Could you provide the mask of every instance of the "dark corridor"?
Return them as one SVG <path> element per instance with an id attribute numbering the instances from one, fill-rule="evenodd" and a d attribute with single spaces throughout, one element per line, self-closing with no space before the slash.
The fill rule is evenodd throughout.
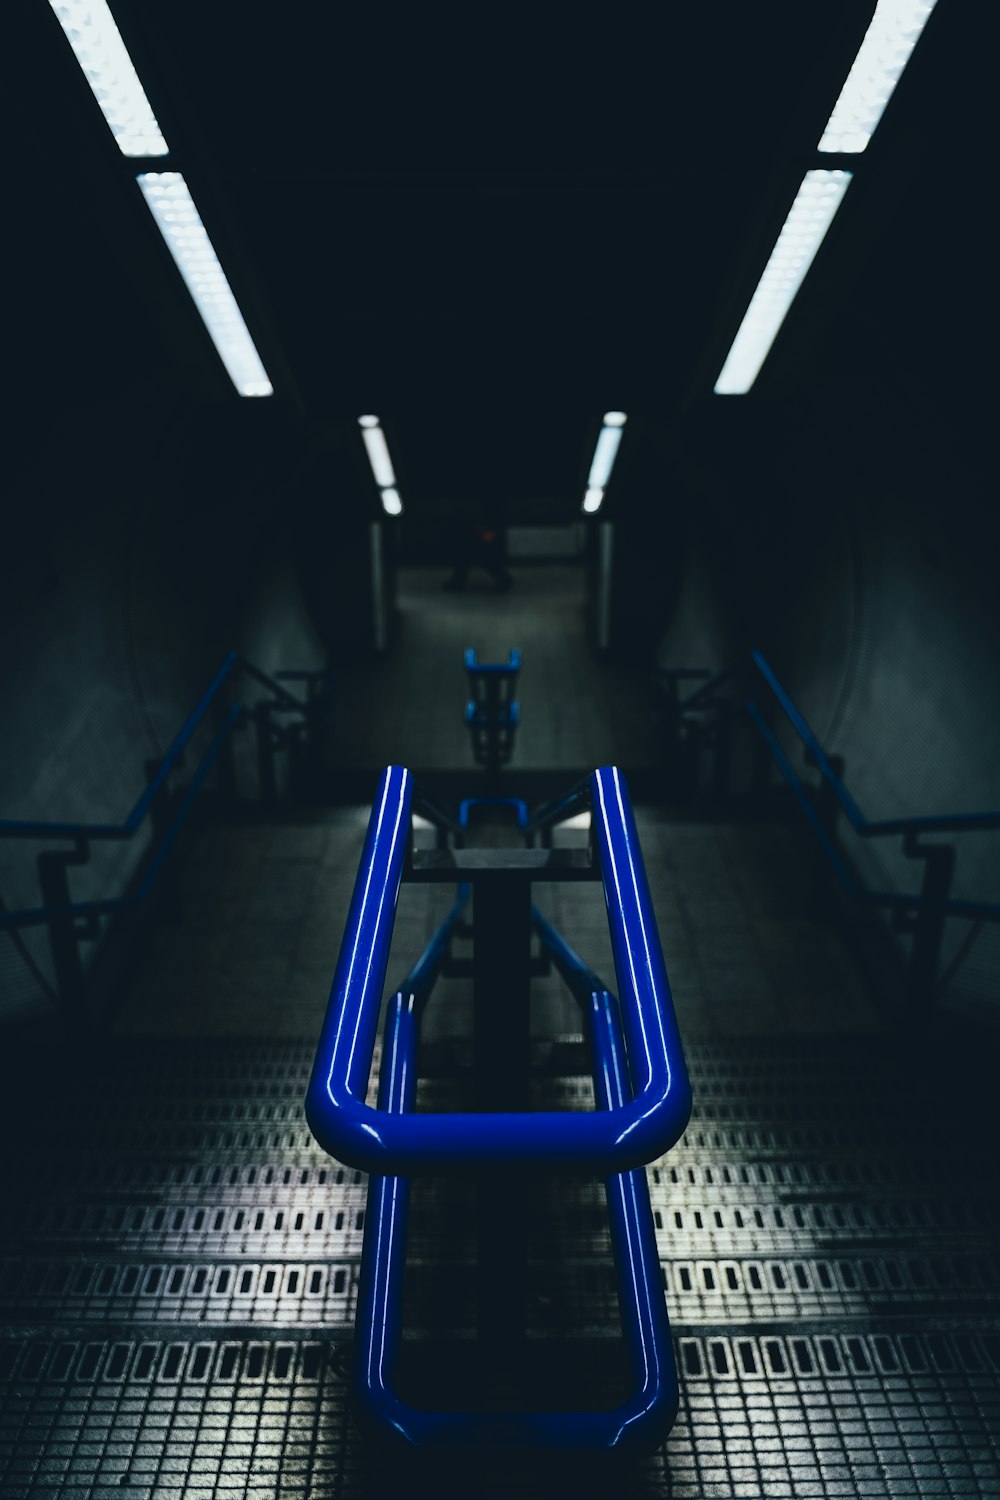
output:
<path id="1" fill-rule="evenodd" d="M 5 120 L 8 201 L 4 486 L 0 517 L 0 1494 L 4 1500 L 332 1500 L 405 1493 L 743 1500 L 1000 1500 L 1000 1203 L 995 1092 L 1000 1055 L 1000 608 L 994 402 L 993 53 L 973 0 L 652 7 L 642 16 L 470 11 L 247 7 L 228 0 L 14 0 Z M 416 1028 L 433 979 L 418 1053 L 381 1049 L 350 1100 L 362 1111 L 418 1069 L 404 1123 L 519 1112 L 571 1133 L 618 1109 L 642 1129 L 651 1015 L 679 1098 L 686 1058 L 694 1112 L 671 1150 L 512 1158 L 413 1174 L 404 1277 L 375 1297 L 385 1203 L 411 1179 L 388 1154 L 370 1174 L 318 1145 L 312 1090 L 364 905 L 386 766 L 403 786 L 383 1015 Z M 407 1444 L 405 1422 L 375 1424 L 357 1373 L 393 1305 L 404 1330 L 392 1371 L 406 1408 L 479 1413 L 476 1435 L 526 1431 L 523 1415 L 618 1412 L 638 1354 L 619 1248 L 628 1209 L 635 1299 L 676 1368 L 678 1405 L 641 1452 Z M 632 877 L 632 926 L 608 895 L 624 848 Z M 619 770 L 626 785 L 615 844 L 603 796 Z"/>
<path id="2" fill-rule="evenodd" d="M 271 813 L 228 815 L 211 799 L 117 999 L 110 1029 L 64 1042 L 52 1023 L 12 1031 L 4 1071 L 7 1202 L 2 1227 L 4 1495 L 378 1495 L 391 1483 L 547 1494 L 566 1482 L 584 1493 L 762 1496 L 988 1495 L 1000 1489 L 1000 1329 L 996 1320 L 998 1207 L 993 1159 L 991 1036 L 949 1009 L 915 1032 L 876 984 L 831 898 L 809 831 L 772 785 L 770 805 L 698 797 L 686 806 L 641 797 L 636 814 L 693 1085 L 695 1112 L 682 1142 L 647 1173 L 680 1384 L 680 1415 L 664 1448 L 607 1476 L 576 1459 L 438 1460 L 398 1454 L 360 1433 L 349 1415 L 350 1357 L 366 1194 L 364 1175 L 333 1163 L 311 1138 L 301 1108 L 366 822 L 365 807 L 284 798 Z M 327 727 L 328 781 L 369 777 L 402 736 L 444 791 L 477 775 L 459 735 L 446 748 L 445 691 L 418 717 L 440 660 L 460 731 L 461 640 L 524 639 L 525 758 L 507 773 L 523 789 L 613 750 L 646 790 L 663 774 L 655 698 L 632 685 L 632 729 L 619 713 L 587 733 L 616 734 L 613 746 L 573 738 L 573 703 L 625 701 L 629 676 L 584 653 L 578 573 L 554 564 L 520 571 L 511 597 L 441 595 L 439 571 L 411 572 L 400 583 L 409 697 L 396 657 L 369 668 L 370 701 L 393 711 L 338 726 L 339 705 L 366 700 L 350 678 Z M 549 1180 L 540 1198 L 528 1179 L 506 1210 L 529 1247 L 528 1390 L 559 1380 L 567 1401 L 584 1407 L 613 1400 L 618 1376 L 615 1292 L 597 1183 Z M 404 1350 L 422 1390 L 443 1399 L 476 1348 L 470 1199 L 446 1180 L 430 1179 L 415 1199 Z M 549 888 L 546 911 L 596 968 L 612 970 L 599 891 L 585 885 Z M 425 944 L 447 903 L 440 886 L 402 887 L 389 979 Z M 572 1011 L 554 975 L 534 982 L 533 1047 L 580 1045 Z M 469 980 L 445 978 L 427 1017 L 431 1051 L 468 1034 Z M 535 1085 L 563 1107 L 586 1106 L 586 1077 L 544 1078 Z M 567 618 L 564 631 L 541 627 L 547 603 Z M 352 774 L 342 765 L 345 743 L 358 745 Z M 569 828 L 556 841 L 576 845 L 587 835 Z M 450 1086 L 429 1076 L 423 1098 Z"/>

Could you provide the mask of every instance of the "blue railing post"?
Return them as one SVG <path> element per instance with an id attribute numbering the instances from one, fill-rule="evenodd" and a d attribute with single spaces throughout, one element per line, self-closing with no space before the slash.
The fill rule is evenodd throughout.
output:
<path id="1" fill-rule="evenodd" d="M 465 720 L 471 735 L 474 757 L 492 777 L 511 757 L 516 730 L 520 721 L 520 709 L 514 693 L 521 664 L 521 655 L 517 649 L 511 649 L 507 663 L 485 663 L 478 661 L 475 651 L 470 648 L 465 651 L 465 665 L 468 676 L 470 697 L 466 705 Z"/>

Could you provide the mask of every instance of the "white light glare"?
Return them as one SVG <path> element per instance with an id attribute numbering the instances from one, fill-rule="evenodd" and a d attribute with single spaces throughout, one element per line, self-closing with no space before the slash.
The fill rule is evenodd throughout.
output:
<path id="1" fill-rule="evenodd" d="M 600 431 L 588 479 L 588 488 L 606 489 L 611 474 L 622 435 L 622 428 L 604 426 Z"/>
<path id="2" fill-rule="evenodd" d="M 384 512 L 391 516 L 399 516 L 403 510 L 402 502 L 397 490 L 393 488 L 386 488 L 381 491 L 381 500 Z"/>
<path id="3" fill-rule="evenodd" d="M 59 21 L 121 151 L 128 157 L 156 157 L 168 154 L 168 148 L 110 10 L 104 0 L 50 0 L 51 7 Z"/>
<path id="4" fill-rule="evenodd" d="M 374 425 L 365 422 L 362 426 L 362 437 L 376 483 L 380 489 L 395 487 L 396 479 L 384 432 L 376 421 Z"/>
<path id="5" fill-rule="evenodd" d="M 584 512 L 588 514 L 595 514 L 600 508 L 603 502 L 604 494 L 604 489 L 592 487 L 587 489 L 584 498 L 582 507 Z"/>
<path id="6" fill-rule="evenodd" d="M 138 174 L 138 184 L 228 373 L 240 395 L 246 397 L 270 396 L 273 390 L 226 277 L 182 175 L 176 172 Z"/>
<path id="7" fill-rule="evenodd" d="M 623 427 L 627 420 L 627 413 L 616 411 L 606 412 L 603 417 L 603 424 L 607 427 Z"/>
<path id="8" fill-rule="evenodd" d="M 814 170 L 807 172 L 755 291 L 714 388 L 716 394 L 745 394 L 753 384 L 802 282 L 831 223 L 853 174 L 846 171 Z"/>
<path id="9" fill-rule="evenodd" d="M 878 0 L 874 15 L 819 143 L 819 152 L 859 153 L 865 150 L 937 0 Z"/>

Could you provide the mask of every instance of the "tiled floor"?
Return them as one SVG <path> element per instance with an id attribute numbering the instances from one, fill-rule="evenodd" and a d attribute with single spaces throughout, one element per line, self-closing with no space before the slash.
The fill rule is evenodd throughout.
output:
<path id="1" fill-rule="evenodd" d="M 521 568 L 512 592 L 498 595 L 485 578 L 460 595 L 442 590 L 439 570 L 407 570 L 399 578 L 400 631 L 396 647 L 385 659 L 338 669 L 335 727 L 331 740 L 330 786 L 347 770 L 374 776 L 390 760 L 436 772 L 466 770 L 473 790 L 481 773 L 474 767 L 461 714 L 466 693 L 463 650 L 473 645 L 483 659 L 505 659 L 511 646 L 522 649 L 522 726 L 512 767 L 555 771 L 568 783 L 597 764 L 613 762 L 647 772 L 656 765 L 657 734 L 644 674 L 598 659 L 586 639 L 582 571 L 568 566 Z M 202 834 L 185 873 L 180 917 L 159 930 L 117 1024 L 131 1034 L 305 1037 L 318 1035 L 366 827 L 366 806 L 306 809 L 283 822 L 209 828 Z M 715 1033 L 848 1031 L 878 1026 L 875 1009 L 838 936 L 813 903 L 811 853 L 802 831 L 779 823 L 698 823 L 676 819 L 648 804 L 638 808 L 640 832 L 678 1014 L 684 1031 Z M 614 983 L 607 927 L 599 886 L 538 886 L 537 899 L 588 961 Z M 396 983 L 418 955 L 451 900 L 444 888 L 403 885 L 387 982 Z M 538 1030 L 577 1030 L 576 1012 L 555 977 L 536 982 Z M 443 980 L 427 1024 L 440 1033 L 468 1015 L 468 985 Z M 585 832 L 561 833 L 564 841 L 586 840 Z"/>
<path id="2" fill-rule="evenodd" d="M 506 661 L 512 646 L 521 649 L 523 664 L 517 691 L 523 713 L 512 768 L 586 770 L 610 762 L 629 767 L 656 764 L 657 740 L 643 670 L 620 663 L 607 664 L 595 656 L 586 637 L 582 570 L 566 564 L 520 568 L 511 593 L 497 593 L 487 579 L 472 575 L 466 592 L 452 593 L 440 589 L 446 570 L 406 569 L 399 579 L 399 631 L 395 649 L 385 658 L 336 667 L 336 728 L 331 747 L 331 769 L 380 768 L 391 761 L 422 769 L 463 770 L 474 765 L 462 716 L 467 694 L 463 652 L 472 646 L 481 661 Z"/>
<path id="3" fill-rule="evenodd" d="M 1000 1327 L 997 1268 L 998 1203 L 986 1060 L 961 1051 L 902 1050 L 896 1037 L 688 1040 L 695 1113 L 682 1141 L 647 1174 L 681 1393 L 677 1425 L 650 1459 L 606 1468 L 591 1455 L 457 1455 L 452 1464 L 412 1450 L 393 1455 L 388 1433 L 365 1437 L 349 1418 L 351 1345 L 366 1194 L 364 1174 L 342 1169 L 315 1146 L 301 1113 L 313 1046 L 272 1040 L 114 1041 L 86 1061 L 69 1045 L 0 1060 L 0 1138 L 7 1147 L 0 1212 L 0 1492 L 6 1500 L 277 1500 L 384 1500 L 388 1494 L 625 1500 L 992 1500 L 1000 1493 Z M 620 1331 L 601 1185 L 573 1175 L 510 1203 L 510 1217 L 530 1249 L 533 1295 L 527 1304 L 521 1399 L 607 1405 L 614 1399 Z M 477 1404 L 471 1324 L 475 1305 L 468 1204 L 459 1181 L 418 1182 L 411 1228 L 402 1365 L 419 1372 L 418 1404 L 439 1406 L 442 1354 L 463 1407 Z M 927 1108 L 926 1071 L 940 1074 L 939 1118 Z"/>
<path id="4" fill-rule="evenodd" d="M 306 1037 L 318 1035 L 368 819 L 366 807 L 323 809 L 309 822 L 206 829 L 189 863 L 180 918 L 160 929 L 118 1022 L 127 1034 Z M 639 808 L 636 815 L 681 1030 L 720 1034 L 842 1032 L 876 1028 L 876 1010 L 839 937 L 812 904 L 808 845 L 800 831 L 781 824 L 697 824 L 673 821 L 655 809 Z M 537 886 L 537 902 L 589 962 L 612 983 L 613 967 L 600 885 Z M 447 909 L 451 888 L 403 884 L 387 983 L 399 982 Z M 576 1031 L 575 1010 L 555 977 L 536 981 L 538 1031 Z M 447 1031 L 449 1014 L 468 1010 L 460 981 L 443 981 L 427 1020 L 435 1031 Z M 561 836 L 567 842 L 587 836 L 574 830 Z"/>
<path id="5" fill-rule="evenodd" d="M 352 1335 L 367 1181 L 320 1151 L 303 1117 L 303 1099 L 367 825 L 367 806 L 317 806 L 274 822 L 206 827 L 189 850 L 179 911 L 159 929 L 116 1020 L 119 1035 L 80 1061 L 76 1046 L 44 1047 L 10 1060 L 0 1093 L 9 1156 L 0 1225 L 0 1493 L 29 1500 L 302 1496 L 304 1500 L 378 1500 L 398 1490 L 450 1495 L 771 1500 L 912 1500 L 1000 1496 L 1000 1319 L 997 1312 L 997 1206 L 989 1100 L 995 1069 L 980 1046 L 960 1036 L 909 1039 L 887 1030 L 816 890 L 815 852 L 796 823 L 689 820 L 647 799 L 635 811 L 692 1081 L 695 1113 L 679 1144 L 646 1172 L 682 1396 L 671 1438 L 646 1462 L 609 1469 L 560 1453 L 554 1468 L 534 1454 L 426 1466 L 409 1450 L 390 1463 L 386 1435 L 363 1437 L 348 1416 Z M 513 643 L 525 650 L 523 766 L 574 774 L 608 759 L 649 771 L 656 751 L 643 684 L 593 660 L 582 632 L 578 574 L 525 570 L 512 596 L 441 594 L 436 573 L 404 580 L 404 634 L 396 657 L 339 676 L 338 773 L 375 771 L 388 760 L 475 776 L 461 723 L 463 646 L 502 656 Z M 600 1185 L 574 1176 L 516 1185 L 504 1212 L 527 1246 L 531 1274 L 523 1389 L 541 1386 L 540 1403 L 606 1404 L 621 1331 Z M 425 1177 L 416 1183 L 407 1274 L 404 1359 L 424 1401 L 436 1404 L 419 1357 L 439 1339 L 467 1402 L 475 1300 L 469 1184 Z M 600 885 L 536 886 L 537 902 L 596 970 L 614 982 Z M 403 884 L 388 975 L 391 987 L 415 959 L 451 899 L 451 887 Z M 424 1025 L 431 1039 L 467 1033 L 471 1012 L 468 980 L 440 980 Z M 577 1034 L 578 1014 L 554 975 L 536 980 L 535 1034 Z M 536 1097 L 581 1108 L 586 1078 L 534 1078 Z M 456 1080 L 432 1076 L 421 1089 L 454 1090 Z"/>

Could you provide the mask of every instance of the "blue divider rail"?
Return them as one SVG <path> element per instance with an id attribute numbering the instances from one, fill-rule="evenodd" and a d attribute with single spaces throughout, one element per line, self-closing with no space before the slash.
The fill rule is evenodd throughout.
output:
<path id="1" fill-rule="evenodd" d="M 953 917 L 971 919 L 970 941 L 983 922 L 1000 922 L 1000 904 L 950 896 L 957 854 L 953 844 L 923 842 L 924 838 L 949 832 L 984 832 L 1000 829 L 1000 811 L 868 820 L 841 778 L 842 761 L 828 753 L 760 650 L 751 652 L 751 662 L 782 710 L 820 776 L 821 794 L 804 784 L 756 701 L 750 699 L 744 704 L 758 733 L 805 815 L 840 886 L 851 899 L 890 911 L 896 930 L 913 933 L 907 984 L 908 1001 L 919 1010 L 926 1010 L 943 983 L 939 968 L 946 918 Z M 873 890 L 862 885 L 848 865 L 835 839 L 837 818 L 842 811 L 854 833 L 861 838 L 902 836 L 904 856 L 924 862 L 924 873 L 919 893 Z M 968 948 L 965 943 L 959 950 L 960 958 Z"/>
<path id="2" fill-rule="evenodd" d="M 690 1115 L 690 1089 L 631 806 L 623 779 L 615 768 L 599 769 L 568 797 L 528 819 L 515 809 L 529 847 L 503 849 L 447 848 L 413 852 L 410 831 L 415 786 L 404 767 L 386 769 L 375 800 L 306 1103 L 307 1118 L 319 1143 L 339 1160 L 371 1173 L 355 1339 L 355 1398 L 359 1417 L 411 1444 L 524 1446 L 641 1452 L 653 1449 L 668 1432 L 677 1410 L 677 1384 L 644 1167 L 677 1143 Z M 401 1399 L 393 1384 L 399 1346 L 410 1176 L 459 1168 L 485 1176 L 552 1167 L 604 1176 L 618 1277 L 622 1327 L 634 1389 L 625 1404 L 608 1411 L 449 1411 L 418 1408 Z M 474 887 L 477 1113 L 415 1113 L 416 1054 L 421 1018 Z M 589 1031 L 597 1109 L 592 1112 L 527 1112 L 527 994 L 532 930 L 580 1004 Z M 458 898 L 428 947 L 387 1005 L 377 1108 L 365 1104 L 399 885 L 402 878 L 456 883 Z M 621 1004 L 530 903 L 535 880 L 600 878 L 603 883 Z M 590 804 L 592 850 L 530 848 L 536 835 Z M 495 1220 L 480 1226 L 479 1259 L 496 1257 Z M 507 1275 L 485 1277 L 490 1298 L 496 1296 Z M 506 1318 L 518 1312 L 511 1303 L 493 1323 L 507 1337 Z M 520 1044 L 499 1034 L 523 1029 Z M 469 825 L 467 804 L 459 828 Z"/>
<path id="3" fill-rule="evenodd" d="M 516 649 L 511 649 L 507 663 L 481 663 L 472 648 L 466 650 L 464 659 L 469 685 L 469 698 L 466 704 L 464 719 L 470 733 L 474 759 L 490 773 L 495 773 L 510 760 L 520 719 L 520 704 L 514 696 L 521 665 L 521 653 Z"/>
<path id="4" fill-rule="evenodd" d="M 140 907 L 158 883 L 178 837 L 213 767 L 219 767 L 220 785 L 234 792 L 234 764 L 224 756 L 234 730 L 248 717 L 253 718 L 257 740 L 257 764 L 261 802 L 269 804 L 277 797 L 276 750 L 285 749 L 301 754 L 313 775 L 320 745 L 318 722 L 328 700 L 332 678 L 326 671 L 282 671 L 274 679 L 237 651 L 230 651 L 161 758 L 147 767 L 148 783 L 126 817 L 120 824 L 93 824 L 48 820 L 0 820 L 0 838 L 71 845 L 69 849 L 43 850 L 36 859 L 43 905 L 9 911 L 0 909 L 0 930 L 8 930 L 17 942 L 19 928 L 44 925 L 49 931 L 56 985 L 53 991 L 26 952 L 25 958 L 75 1027 L 83 1021 L 86 981 L 79 945 L 100 936 L 100 919 Z M 74 902 L 69 893 L 68 868 L 88 863 L 91 842 L 132 840 L 149 820 L 154 835 L 135 886 L 128 894 Z M 219 711 L 222 721 L 182 790 L 174 794 L 169 780 L 182 764 L 188 744 L 213 710 Z M 223 690 L 239 672 L 266 688 L 270 696 L 248 709 L 237 701 L 227 708 L 222 702 Z M 301 699 L 286 689 L 277 678 L 305 683 L 306 697 Z M 277 724 L 278 715 L 294 715 L 291 725 Z"/>
<path id="5" fill-rule="evenodd" d="M 983 833 L 1000 829 L 1000 811 L 868 819 L 843 780 L 843 758 L 827 752 L 763 653 L 754 649 L 746 663 L 739 660 L 717 674 L 703 668 L 668 668 L 655 676 L 664 735 L 664 762 L 669 785 L 678 797 L 710 794 L 720 801 L 734 794 L 732 771 L 737 782 L 750 780 L 744 792 L 758 802 L 766 797 L 774 764 L 809 822 L 830 871 L 845 894 L 860 905 L 888 911 L 893 930 L 913 935 L 904 987 L 909 1011 L 924 1014 L 964 961 L 983 924 L 1000 922 L 1000 903 L 952 896 L 958 850 L 939 838 L 946 833 Z M 859 839 L 900 836 L 904 856 L 923 865 L 920 889 L 912 892 L 868 888 L 852 865 L 837 833 L 842 818 Z M 762 684 L 803 746 L 807 763 L 818 771 L 819 785 L 809 785 L 799 773 L 757 698 Z M 734 768 L 734 741 L 741 701 L 756 732 L 752 757 L 739 756 Z M 970 927 L 943 970 L 941 960 L 946 924 L 954 918 L 968 920 Z M 699 684 L 683 697 L 681 684 Z"/>

